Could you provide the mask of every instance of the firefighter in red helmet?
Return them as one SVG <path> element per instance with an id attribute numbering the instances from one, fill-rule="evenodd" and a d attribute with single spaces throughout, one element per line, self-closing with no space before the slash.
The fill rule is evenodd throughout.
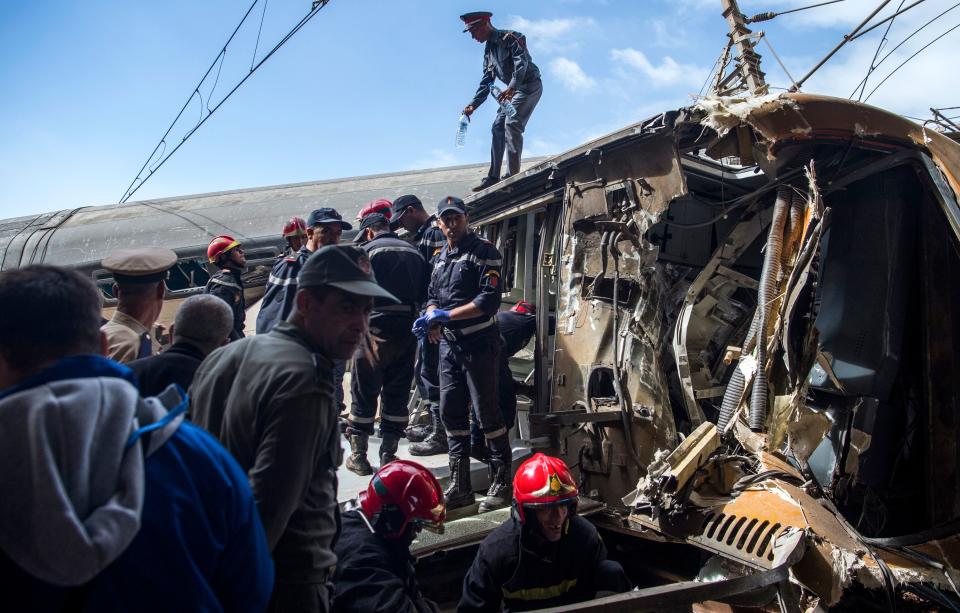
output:
<path id="1" fill-rule="evenodd" d="M 628 591 L 632 587 L 619 563 L 607 559 L 606 549 L 595 527 L 577 514 L 578 487 L 572 473 L 561 459 L 537 453 L 521 465 L 514 478 L 513 487 L 514 496 L 512 517 L 485 538 L 466 577 L 458 611 L 519 611 L 562 606 L 593 599 L 599 595 Z"/>
<path id="2" fill-rule="evenodd" d="M 282 235 L 287 244 L 288 254 L 296 257 L 297 253 L 303 245 L 307 236 L 305 220 L 297 215 L 288 220 L 282 229 Z"/>
<path id="3" fill-rule="evenodd" d="M 246 267 L 246 259 L 240 242 L 228 235 L 221 235 L 212 239 L 207 248 L 208 263 L 215 264 L 220 270 L 212 275 L 206 284 L 205 293 L 214 295 L 225 301 L 231 308 L 234 318 L 234 325 L 230 335 L 230 341 L 237 340 L 244 337 L 245 317 L 245 308 L 244 283 L 241 276 Z"/>
<path id="4" fill-rule="evenodd" d="M 443 491 L 431 472 L 416 462 L 399 459 L 388 463 L 374 474 L 366 489 L 358 496 L 359 508 L 343 512 L 341 532 L 335 550 L 337 556 L 332 611 L 352 611 L 417 612 L 438 610 L 433 602 L 423 597 L 417 585 L 414 562 L 408 548 L 422 528 L 442 533 L 445 514 Z"/>

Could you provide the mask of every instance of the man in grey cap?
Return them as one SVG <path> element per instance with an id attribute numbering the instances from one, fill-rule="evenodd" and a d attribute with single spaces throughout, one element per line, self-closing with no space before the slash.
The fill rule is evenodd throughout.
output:
<path id="1" fill-rule="evenodd" d="M 334 390 L 333 361 L 350 358 L 366 333 L 374 298 L 397 300 L 377 284 L 366 252 L 352 246 L 326 246 L 311 255 L 300 271 L 294 311 L 268 333 L 237 341 L 213 352 L 198 369 L 191 388 L 193 420 L 219 438 L 248 474 L 275 563 L 276 579 L 270 610 L 325 611 L 329 608 L 330 580 L 336 560 L 332 549 L 338 533 L 337 470 L 342 458 Z"/>
<path id="2" fill-rule="evenodd" d="M 107 357 L 123 364 L 155 354 L 150 332 L 160 313 L 166 291 L 165 280 L 168 271 L 176 264 L 177 255 L 169 249 L 152 247 L 146 248 L 120 250 L 109 254 L 102 262 L 103 268 L 113 273 L 114 281 L 112 292 L 118 303 L 112 319 L 100 328 L 107 338 L 108 348 Z"/>

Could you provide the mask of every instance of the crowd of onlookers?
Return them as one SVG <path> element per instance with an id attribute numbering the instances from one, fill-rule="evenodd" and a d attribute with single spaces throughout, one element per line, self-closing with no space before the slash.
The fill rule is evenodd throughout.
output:
<path id="1" fill-rule="evenodd" d="M 483 410 L 515 410 L 515 397 L 506 357 L 530 341 L 535 321 L 533 305 L 521 304 L 492 318 L 499 304 L 498 251 L 471 234 L 460 199 L 441 200 L 437 216 L 427 215 L 418 198 L 406 195 L 393 203 L 375 200 L 360 219 L 360 234 L 353 244 L 339 244 L 342 232 L 351 228 L 333 208 L 313 210 L 306 220 L 295 218 L 282 231 L 289 250 L 275 261 L 257 321 L 258 334 L 244 338 L 246 261 L 239 240 L 220 235 L 209 242 L 208 259 L 217 269 L 202 293 L 181 301 L 162 352 L 152 331 L 164 304 L 166 274 L 178 257 L 165 248 L 126 249 L 104 259 L 117 305 L 109 321 L 102 320 L 102 295 L 89 277 L 61 267 L 38 265 L 0 273 L 0 454 L 5 472 L 0 493 L 0 586 L 16 610 L 434 610 L 437 606 L 421 595 L 409 547 L 421 529 L 442 530 L 447 508 L 474 503 L 451 450 L 451 477 L 446 493 L 429 469 L 397 457 L 399 439 L 406 435 L 412 383 L 458 375 L 450 365 L 423 365 L 423 355 L 432 346 L 469 363 L 470 338 L 494 339 L 496 347 L 484 340 L 482 374 L 500 390 L 485 396 Z M 491 489 L 479 507 L 482 512 L 514 502 L 514 517 L 486 540 L 466 578 L 460 609 L 512 611 L 591 598 L 597 592 L 630 588 L 621 568 L 610 562 L 593 526 L 576 517 L 577 483 L 561 460 L 538 454 L 522 465 L 514 482 L 510 458 L 490 444 L 507 436 L 502 421 L 485 429 L 476 411 L 466 418 L 474 387 L 470 363 L 462 366 L 460 396 L 443 396 L 439 418 L 421 438 L 448 439 L 466 455 L 471 433 L 443 425 L 473 422 L 474 456 L 491 464 Z M 354 508 L 344 511 L 338 503 L 337 469 L 344 463 L 341 439 L 345 434 L 351 450 L 345 466 L 359 474 L 374 475 Z M 488 253 L 486 272 L 472 275 L 464 263 L 450 278 L 432 272 L 472 244 Z M 365 456 L 379 408 L 380 467 L 375 471 Z M 344 366 L 352 362 L 351 409 L 342 422 Z M 483 310 L 455 294 L 471 282 L 481 288 Z M 516 559 L 517 538 L 539 561 Z M 443 299 L 463 300 L 463 317 Z"/>

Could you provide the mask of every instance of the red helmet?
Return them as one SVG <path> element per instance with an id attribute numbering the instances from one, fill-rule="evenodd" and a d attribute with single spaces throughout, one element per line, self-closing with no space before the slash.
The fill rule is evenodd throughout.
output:
<path id="1" fill-rule="evenodd" d="M 240 245 L 240 242 L 227 235 L 222 235 L 216 237 L 210 241 L 207 250 L 207 255 L 209 263 L 216 263 L 219 257 L 234 248 Z"/>
<path id="2" fill-rule="evenodd" d="M 304 219 L 298 216 L 294 216 L 283 226 L 282 236 L 285 238 L 289 238 L 299 236 L 306 236 L 306 223 Z"/>
<path id="3" fill-rule="evenodd" d="M 364 206 L 359 213 L 356 220 L 361 220 L 368 215 L 374 213 L 380 213 L 389 221 L 392 215 L 392 204 L 390 200 L 384 199 L 381 198 L 373 201 Z"/>
<path id="4" fill-rule="evenodd" d="M 375 473 L 365 491 L 359 494 L 359 503 L 364 514 L 385 538 L 398 538 L 402 536 L 411 522 L 430 530 L 441 531 L 445 517 L 445 502 L 440 484 L 431 472 L 416 462 L 399 459 L 386 464 Z"/>
<path id="5" fill-rule="evenodd" d="M 524 509 L 557 504 L 569 504 L 575 509 L 578 495 L 578 488 L 572 474 L 562 459 L 537 453 L 522 464 L 515 475 L 513 484 L 515 507 L 520 522 L 525 523 Z"/>
<path id="6" fill-rule="evenodd" d="M 519 300 L 510 310 L 515 312 L 536 315 L 536 305 L 532 303 L 528 302 L 524 300 Z"/>

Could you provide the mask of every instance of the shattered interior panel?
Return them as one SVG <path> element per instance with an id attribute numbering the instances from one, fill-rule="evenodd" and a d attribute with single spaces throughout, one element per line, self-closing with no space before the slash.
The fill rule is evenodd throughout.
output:
<path id="1" fill-rule="evenodd" d="M 540 347 L 553 348 L 538 390 L 544 413 L 531 420 L 531 435 L 578 470 L 585 494 L 606 504 L 606 527 L 647 541 L 697 547 L 704 552 L 699 581 L 730 580 L 771 572 L 799 549 L 789 568 L 789 582 L 760 593 L 758 606 L 791 600 L 790 610 L 837 605 L 887 608 L 913 601 L 951 608 L 960 602 L 956 567 L 960 526 L 960 357 L 960 212 L 957 202 L 960 145 L 887 112 L 850 101 L 798 94 L 705 99 L 693 107 L 654 118 L 531 169 L 500 192 L 472 203 L 482 222 L 483 207 L 527 200 L 546 190 L 563 190 L 556 234 L 539 295 L 556 295 L 550 326 L 540 326 Z"/>

